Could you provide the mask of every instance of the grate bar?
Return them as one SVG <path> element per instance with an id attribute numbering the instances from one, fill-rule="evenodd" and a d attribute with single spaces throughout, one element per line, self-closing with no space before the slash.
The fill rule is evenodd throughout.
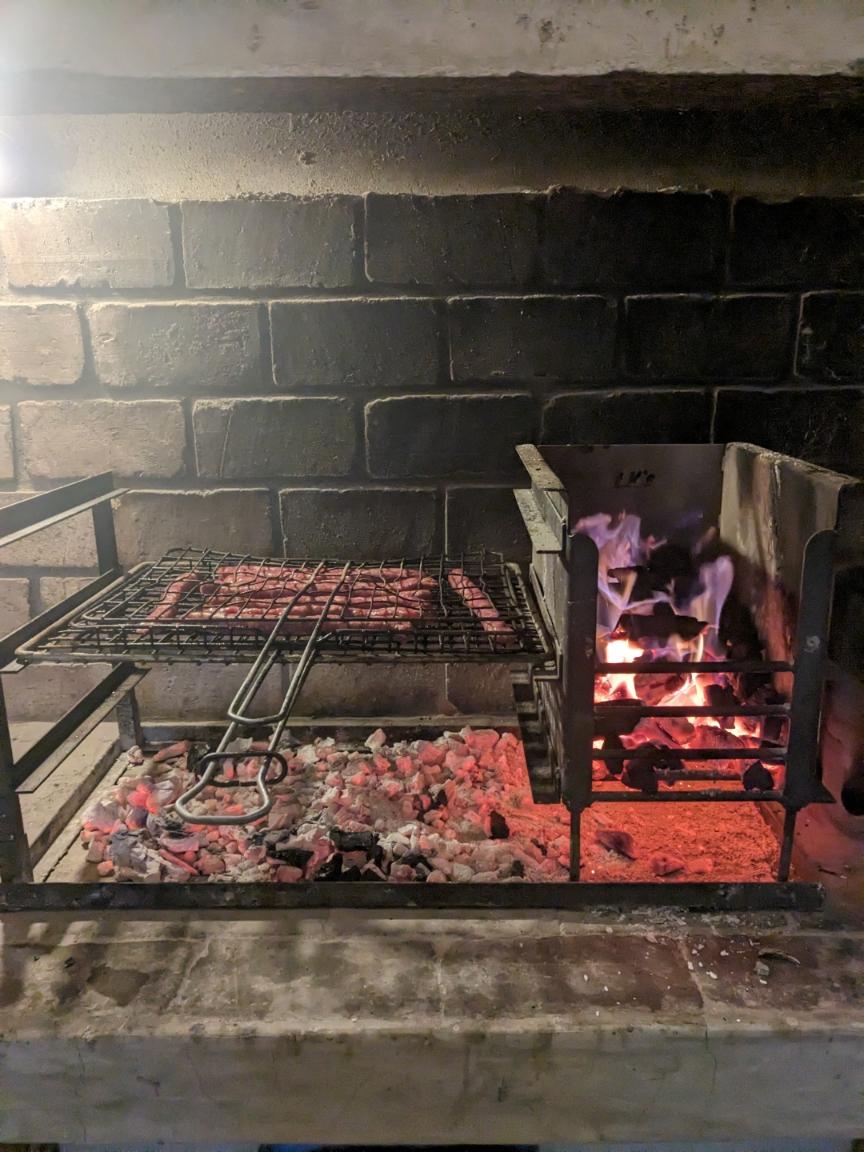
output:
<path id="1" fill-rule="evenodd" d="M 255 557 L 206 549 L 175 549 L 155 563 L 142 565 L 96 600 L 17 650 L 22 662 L 134 661 L 140 663 L 183 661 L 254 661 L 284 613 L 284 621 L 271 645 L 280 663 L 300 660 L 309 635 L 335 580 L 344 584 L 328 606 L 318 645 L 318 658 L 342 661 L 405 658 L 425 661 L 538 662 L 548 658 L 549 645 L 517 566 L 507 564 L 499 552 L 347 564 L 342 561 Z"/>

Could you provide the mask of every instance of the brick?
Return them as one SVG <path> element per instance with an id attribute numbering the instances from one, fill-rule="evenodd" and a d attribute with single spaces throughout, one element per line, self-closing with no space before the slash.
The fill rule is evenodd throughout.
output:
<path id="1" fill-rule="evenodd" d="M 88 691 L 96 686 L 112 669 L 105 663 L 71 666 L 47 665 L 34 665 L 13 676 L 4 677 L 3 687 L 10 719 L 14 722 L 33 721 L 54 721 L 72 708 Z"/>
<path id="2" fill-rule="evenodd" d="M 19 453 L 24 469 L 31 479 L 63 479 L 109 470 L 122 477 L 176 477 L 183 471 L 185 442 L 183 410 L 178 402 L 164 400 L 130 401 L 89 400 L 77 402 L 53 401 L 21 403 L 18 407 L 20 430 Z"/>
<path id="3" fill-rule="evenodd" d="M 467 396 L 418 396 L 385 398 L 366 405 L 366 435 L 368 467 L 371 475 L 380 478 L 416 476 L 452 477 L 462 475 L 518 475 L 518 460 L 514 446 L 532 439 L 535 426 L 534 400 L 526 394 L 497 395 L 479 394 Z"/>
<path id="4" fill-rule="evenodd" d="M 289 489 L 280 492 L 281 515 L 285 554 L 289 556 L 324 556 L 342 560 L 353 559 L 370 560 L 417 556 L 441 551 L 442 545 L 438 527 L 437 492 L 409 487 L 405 489 Z"/>
<path id="5" fill-rule="evenodd" d="M 864 374 L 864 294 L 817 293 L 805 295 L 802 304 L 796 370 L 799 374 L 829 380 L 859 380 Z"/>
<path id="6" fill-rule="evenodd" d="M 456 287 L 525 285 L 534 273 L 538 256 L 539 232 L 539 205 L 536 198 L 524 194 L 438 197 L 368 195 L 366 199 L 366 273 L 373 283 L 431 285 Z"/>
<path id="7" fill-rule="evenodd" d="M 275 383 L 280 387 L 373 388 L 429 387 L 437 384 L 439 359 L 439 319 L 435 303 L 418 299 L 365 299 L 275 302 L 270 306 Z"/>
<path id="8" fill-rule="evenodd" d="M 187 285 L 197 288 L 343 287 L 351 284 L 354 267 L 354 219 L 356 202 L 349 197 L 329 196 L 317 198 L 252 199 L 214 202 L 185 202 L 182 206 L 182 237 Z"/>
<path id="9" fill-rule="evenodd" d="M 709 442 L 712 400 L 708 393 L 682 390 L 671 392 L 627 392 L 566 394 L 555 397 L 547 404 L 543 416 L 542 440 L 546 443 L 664 443 Z"/>
<path id="10" fill-rule="evenodd" d="M 859 199 L 838 199 L 801 197 L 787 202 L 770 204 L 747 198 L 736 201 L 734 209 L 730 264 L 733 282 L 768 286 L 779 285 L 824 287 L 859 286 L 864 278 L 864 203 Z"/>
<path id="11" fill-rule="evenodd" d="M 528 535 L 520 515 L 512 489 L 508 488 L 450 488 L 446 496 L 447 550 L 450 554 L 479 551 L 485 549 L 501 552 L 507 560 L 522 561 L 530 559 L 531 551 Z"/>
<path id="12" fill-rule="evenodd" d="M 297 702 L 296 711 L 297 715 L 389 716 L 427 716 L 447 712 L 445 666 L 407 663 L 398 667 L 372 664 L 351 666 L 330 664 L 313 667 Z"/>
<path id="13" fill-rule="evenodd" d="M 451 372 L 454 380 L 500 380 L 510 382 L 569 382 L 609 378 L 615 371 L 616 303 L 597 296 L 532 296 L 528 297 L 485 297 L 454 299 L 449 302 L 451 357 Z"/>
<path id="14" fill-rule="evenodd" d="M 214 721 L 225 722 L 225 713 L 249 668 L 241 665 L 226 667 L 212 664 L 157 666 L 151 669 L 136 691 L 142 718 L 146 721 L 172 721 L 177 722 Z M 265 679 L 255 703 L 260 715 L 278 712 L 284 694 L 282 687 L 282 668 L 277 668 Z"/>
<path id="15" fill-rule="evenodd" d="M 230 400 L 203 400 L 195 403 L 193 417 L 197 470 L 200 477 L 232 479 L 290 476 L 345 476 L 352 470 L 356 452 L 355 412 L 352 402 L 343 398 L 303 398 Z"/>
<path id="16" fill-rule="evenodd" d="M 131 289 L 167 287 L 173 284 L 175 271 L 167 207 L 144 200 L 33 199 L 8 201 L 0 205 L 0 236 L 10 288 L 53 288 L 57 287 Z"/>
<path id="17" fill-rule="evenodd" d="M 626 302 L 625 351 L 628 373 L 658 380 L 677 379 L 693 381 L 700 379 L 777 379 L 790 371 L 793 343 L 793 302 L 790 297 L 777 295 L 743 295 L 712 297 L 675 295 L 630 297 Z"/>
<path id="18" fill-rule="evenodd" d="M 739 389 L 719 392 L 715 422 L 716 442 L 745 441 L 797 457 L 843 473 L 864 476 L 864 391 L 819 389 L 809 390 L 799 388 L 792 390 L 753 391 Z"/>
<path id="19" fill-rule="evenodd" d="M 0 578 L 0 638 L 28 621 L 30 617 L 29 592 L 29 580 L 25 578 L 8 578 Z"/>
<path id="20" fill-rule="evenodd" d="M 43 568 L 95 568 L 97 561 L 92 515 L 87 512 L 68 519 L 34 534 L 19 542 L 0 548 L 0 567 Z M 31 491 L 0 493 L 0 507 L 4 507 L 37 494 Z"/>
<path id="21" fill-rule="evenodd" d="M 56 604 L 86 586 L 92 580 L 91 576 L 80 577 L 60 576 L 52 576 L 39 579 L 39 593 L 42 609 L 44 610 Z"/>
<path id="22" fill-rule="evenodd" d="M 562 190 L 550 194 L 547 205 L 544 256 L 545 276 L 551 284 L 575 287 L 676 288 L 710 287 L 720 281 L 728 215 L 728 203 L 725 197 L 705 194 L 623 192 L 608 197 Z"/>
<path id="23" fill-rule="evenodd" d="M 269 496 L 265 489 L 226 489 L 215 491 L 184 491 L 180 492 L 130 491 L 119 499 L 115 512 L 118 551 L 122 563 L 128 566 L 146 560 L 156 560 L 170 549 L 190 547 L 207 548 L 258 555 L 270 555 L 273 551 Z"/>
<path id="24" fill-rule="evenodd" d="M 501 664 L 448 664 L 447 669 L 447 697 L 450 704 L 459 713 L 513 715 L 515 708 L 509 667 Z"/>
<path id="25" fill-rule="evenodd" d="M 0 380 L 35 385 L 71 385 L 79 381 L 84 369 L 84 348 L 80 317 L 74 305 L 44 303 L 40 304 L 9 304 L 0 306 Z"/>
<path id="26" fill-rule="evenodd" d="M 88 312 L 96 371 L 101 382 L 117 388 L 169 388 L 180 391 L 223 388 L 254 389 L 262 383 L 262 350 L 258 308 L 256 304 L 170 302 L 165 304 L 104 304 L 95 306 Z"/>
<path id="27" fill-rule="evenodd" d="M 12 430 L 11 407 L 3 404 L 0 408 L 0 479 L 12 479 L 15 475 Z"/>

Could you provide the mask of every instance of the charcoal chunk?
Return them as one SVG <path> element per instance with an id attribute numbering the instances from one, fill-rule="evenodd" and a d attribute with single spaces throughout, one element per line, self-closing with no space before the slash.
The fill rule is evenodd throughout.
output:
<path id="1" fill-rule="evenodd" d="M 339 879 L 346 882 L 355 882 L 363 880 L 363 875 L 360 868 L 355 865 L 345 871 L 343 871 Z"/>
<path id="2" fill-rule="evenodd" d="M 729 685 L 713 684 L 709 684 L 705 689 L 705 694 L 708 705 L 714 708 L 735 708 L 738 704 L 738 700 L 734 691 Z"/>
<path id="3" fill-rule="evenodd" d="M 342 855 L 336 852 L 321 866 L 315 874 L 314 879 L 318 881 L 328 882 L 342 879 Z"/>
<path id="4" fill-rule="evenodd" d="M 509 838 L 510 832 L 509 826 L 503 815 L 493 810 L 490 814 L 490 834 L 492 839 L 505 839 Z"/>
<path id="5" fill-rule="evenodd" d="M 691 616 L 678 615 L 668 603 L 657 603 L 651 614 L 624 613 L 621 617 L 615 635 L 622 635 L 632 642 L 637 643 L 646 641 L 650 644 L 667 641 L 673 635 L 686 640 L 693 639 L 706 627 L 705 623 Z"/>
<path id="6" fill-rule="evenodd" d="M 314 854 L 311 850 L 294 847 L 290 847 L 285 843 L 280 843 L 273 847 L 269 847 L 267 853 L 269 857 L 276 859 L 284 864 L 303 869 Z"/>
<path id="7" fill-rule="evenodd" d="M 337 828 L 333 828 L 330 833 L 330 837 L 336 848 L 345 853 L 359 851 L 371 854 L 375 851 L 378 843 L 378 834 L 374 832 L 350 832 Z"/>
<path id="8" fill-rule="evenodd" d="M 517 859 L 512 862 L 510 869 L 510 875 L 514 877 L 524 878 L 525 874 L 525 870 L 523 862 Z"/>
<path id="9" fill-rule="evenodd" d="M 864 816 L 864 760 L 854 768 L 852 773 L 843 784 L 841 792 L 841 801 L 846 811 L 855 816 Z"/>
<path id="10" fill-rule="evenodd" d="M 606 736 L 603 742 L 603 750 L 624 750 L 624 745 L 620 738 L 617 734 L 611 734 Z M 621 775 L 624 765 L 624 761 L 620 760 L 610 760 L 608 761 L 602 761 L 608 774 L 613 776 L 617 776 Z M 635 725 L 631 725 L 629 731 Z"/>
<path id="11" fill-rule="evenodd" d="M 774 788 L 774 779 L 770 771 L 758 760 L 747 767 L 742 776 L 742 782 L 745 790 L 762 791 L 767 791 Z"/>
<path id="12" fill-rule="evenodd" d="M 447 793 L 443 785 L 437 785 L 430 791 L 431 799 L 431 809 L 435 809 L 447 806 L 448 800 Z"/>
<path id="13" fill-rule="evenodd" d="M 595 736 L 604 736 L 629 734 L 641 718 L 640 710 L 642 706 L 641 701 L 630 698 L 617 698 L 604 703 L 604 710 L 595 723 Z M 607 744 L 603 747 L 621 747 L 620 740 L 618 744 Z"/>
<path id="14" fill-rule="evenodd" d="M 432 870 L 432 866 L 426 857 L 420 853 L 407 853 L 400 858 L 399 862 L 416 869 L 419 866 L 424 867 L 428 872 Z"/>
<path id="15" fill-rule="evenodd" d="M 644 745 L 634 750 L 633 757 L 625 762 L 620 781 L 627 787 L 651 795 L 656 795 L 659 790 L 659 785 L 656 760 L 658 751 L 653 745 Z"/>

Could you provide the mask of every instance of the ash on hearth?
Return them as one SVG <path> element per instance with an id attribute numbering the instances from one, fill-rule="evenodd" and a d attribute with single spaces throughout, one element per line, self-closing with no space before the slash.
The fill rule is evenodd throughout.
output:
<path id="1" fill-rule="evenodd" d="M 129 773 L 84 816 L 82 835 L 88 858 L 103 876 L 125 881 L 184 881 L 217 878 L 224 881 L 333 881 L 494 882 L 566 880 L 569 861 L 567 814 L 561 808 L 533 804 L 520 743 L 511 733 L 466 728 L 436 739 L 388 744 L 382 730 L 372 734 L 361 748 L 340 746 L 331 738 L 283 750 L 290 770 L 284 781 L 271 787 L 276 802 L 266 819 L 247 826 L 182 823 L 171 805 L 193 780 L 189 762 L 195 749 L 183 742 L 148 758 L 136 748 L 128 752 Z M 231 790 L 209 788 L 198 798 L 202 815 L 236 815 L 247 807 L 242 786 Z M 254 777 L 260 764 L 247 740 L 231 748 L 236 755 L 225 774 L 241 780 Z"/>

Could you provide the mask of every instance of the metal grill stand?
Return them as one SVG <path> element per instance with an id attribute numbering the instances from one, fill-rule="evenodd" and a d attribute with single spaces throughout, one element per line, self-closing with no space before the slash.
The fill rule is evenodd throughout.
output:
<path id="1" fill-rule="evenodd" d="M 820 781 L 819 736 L 836 544 L 849 544 L 861 550 L 860 537 L 843 526 L 843 518 L 859 525 L 864 485 L 748 445 L 532 446 L 517 449 L 531 479 L 531 489 L 516 493 L 532 542 L 531 584 L 546 625 L 559 654 L 561 677 L 535 676 L 523 711 L 548 737 L 544 745 L 526 740 L 526 749 L 535 754 L 528 771 L 541 780 L 550 774 L 571 815 L 571 877 L 579 879 L 581 815 L 594 803 L 745 802 L 781 805 L 784 814 L 777 875 L 780 883 L 789 879 L 796 817 L 805 805 L 834 801 Z M 704 512 L 707 524 L 720 522 L 723 541 L 746 562 L 781 553 L 787 582 L 797 575 L 797 624 L 793 651 L 784 659 L 707 661 L 597 662 L 596 649 L 598 550 L 592 538 L 570 531 L 581 515 L 626 511 L 651 517 L 652 530 L 662 535 L 663 525 L 694 509 Z M 594 741 L 612 721 L 629 723 L 654 716 L 723 717 L 736 714 L 788 716 L 788 744 L 784 747 L 693 749 L 675 747 L 674 758 L 683 761 L 758 759 L 786 765 L 783 788 L 758 791 L 723 786 L 648 794 L 630 788 L 595 788 L 591 765 L 632 759 L 632 750 L 593 748 Z M 595 676 L 640 671 L 686 673 L 748 673 L 767 677 L 783 672 L 795 679 L 790 704 L 706 707 L 594 703 Z M 722 773 L 684 768 L 674 779 L 724 784 Z M 783 531 L 785 551 L 775 539 Z"/>

